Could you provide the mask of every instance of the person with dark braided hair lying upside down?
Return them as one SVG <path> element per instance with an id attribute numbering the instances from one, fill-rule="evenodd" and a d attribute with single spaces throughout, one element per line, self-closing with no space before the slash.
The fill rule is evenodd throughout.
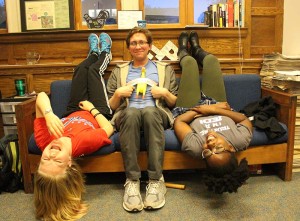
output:
<path id="1" fill-rule="evenodd" d="M 237 190 L 249 177 L 248 161 L 244 158 L 239 164 L 234 152 L 245 150 L 248 146 L 252 137 L 252 125 L 246 116 L 241 113 L 232 110 L 226 100 L 226 93 L 222 75 L 219 63 L 216 57 L 203 50 L 200 46 L 197 33 L 192 31 L 189 36 L 187 32 L 182 32 L 178 39 L 179 47 L 178 55 L 182 70 L 182 74 L 176 103 L 176 107 L 173 111 L 173 116 L 176 117 L 174 124 L 174 128 L 176 135 L 182 145 L 181 149 L 194 157 L 202 158 L 205 161 L 207 169 L 206 176 L 204 176 L 204 182 L 210 191 L 220 194 L 224 192 L 237 192 Z M 202 84 L 199 83 L 199 71 L 197 63 L 203 67 L 202 74 Z M 191 52 L 192 56 L 188 55 L 188 40 L 191 46 Z"/>

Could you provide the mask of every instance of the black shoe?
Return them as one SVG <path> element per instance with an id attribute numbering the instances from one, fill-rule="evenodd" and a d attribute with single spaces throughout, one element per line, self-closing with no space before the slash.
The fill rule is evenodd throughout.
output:
<path id="1" fill-rule="evenodd" d="M 197 61 L 196 55 L 198 52 L 202 50 L 202 49 L 199 43 L 199 38 L 197 32 L 193 31 L 191 31 L 189 37 L 189 42 L 191 47 L 190 48 L 190 52 L 193 58 L 194 57 Z"/>
<path id="2" fill-rule="evenodd" d="M 178 51 L 177 55 L 180 61 L 184 56 L 188 55 L 188 43 L 189 37 L 187 32 L 182 32 L 179 37 L 178 40 Z"/>
<path id="3" fill-rule="evenodd" d="M 193 31 L 191 31 L 189 37 L 189 42 L 191 47 L 190 48 L 190 52 L 192 56 L 193 57 L 195 58 L 199 65 L 201 65 L 203 68 L 203 59 L 206 57 L 204 56 L 210 54 L 203 49 L 202 49 L 199 42 L 199 38 L 197 32 Z"/>
<path id="4" fill-rule="evenodd" d="M 178 45 L 179 49 L 186 49 L 187 51 L 188 47 L 188 43 L 189 37 L 188 32 L 185 31 L 181 33 L 178 39 Z"/>
<path id="5" fill-rule="evenodd" d="M 199 38 L 197 32 L 193 31 L 191 31 L 189 36 L 189 40 L 191 48 L 191 49 L 194 48 L 200 47 L 199 40 Z"/>

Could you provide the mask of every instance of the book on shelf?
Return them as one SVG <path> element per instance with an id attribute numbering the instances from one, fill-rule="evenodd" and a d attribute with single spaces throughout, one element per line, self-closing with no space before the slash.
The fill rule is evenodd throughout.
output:
<path id="1" fill-rule="evenodd" d="M 239 23 L 240 27 L 244 27 L 245 25 L 245 18 L 244 20 L 245 16 L 245 0 L 239 0 Z"/>
<path id="2" fill-rule="evenodd" d="M 239 16 L 240 12 L 239 7 L 239 0 L 234 0 L 233 2 L 233 6 L 234 14 L 233 12 L 234 17 L 233 15 L 234 21 L 234 27 L 240 27 L 240 21 Z"/>
<path id="3" fill-rule="evenodd" d="M 225 4 L 223 3 L 218 3 L 217 6 L 217 27 L 226 27 L 226 21 L 225 8 Z"/>
<path id="4" fill-rule="evenodd" d="M 233 11 L 233 0 L 228 0 L 226 4 L 227 22 L 226 20 L 227 26 L 225 26 L 230 28 L 234 27 L 233 23 L 234 25 L 233 16 L 234 16 Z"/>
<path id="5" fill-rule="evenodd" d="M 209 21 L 210 27 L 217 27 L 217 4 L 213 4 L 209 6 L 208 9 L 210 16 L 210 23 Z"/>
<path id="6" fill-rule="evenodd" d="M 245 4 L 244 0 L 231 0 L 223 1 L 219 0 L 221 1 L 218 3 L 212 4 L 208 6 L 207 11 L 204 12 L 205 21 L 204 23 L 210 27 L 244 27 L 245 9 Z"/>

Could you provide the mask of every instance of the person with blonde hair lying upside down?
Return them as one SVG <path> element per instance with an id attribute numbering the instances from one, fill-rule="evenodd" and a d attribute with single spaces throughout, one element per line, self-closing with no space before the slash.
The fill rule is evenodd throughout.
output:
<path id="1" fill-rule="evenodd" d="M 108 119 L 112 117 L 112 112 L 109 106 L 105 88 L 104 80 L 102 76 L 111 59 L 111 38 L 105 33 L 100 33 L 100 40 L 101 50 L 99 47 L 99 37 L 95 34 L 90 34 L 89 39 L 90 51 L 88 57 L 76 67 L 72 80 L 70 101 L 69 101 L 66 114 L 61 120 L 53 113 L 50 101 L 46 93 L 42 92 L 38 94 L 36 101 L 36 118 L 34 122 L 34 134 L 35 140 L 39 148 L 43 151 L 37 171 L 34 177 L 34 203 L 36 211 L 36 218 L 44 220 L 58 220 L 56 221 L 80 219 L 87 211 L 87 206 L 82 200 L 82 195 L 85 189 L 83 176 L 79 167 L 73 159 L 94 152 L 103 146 L 111 143 L 110 137 L 113 132 L 113 128 Z"/>

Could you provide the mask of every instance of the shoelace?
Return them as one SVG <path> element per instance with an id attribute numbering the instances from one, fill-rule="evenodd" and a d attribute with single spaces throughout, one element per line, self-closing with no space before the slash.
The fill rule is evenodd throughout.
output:
<path id="1" fill-rule="evenodd" d="M 129 196 L 138 195 L 138 183 L 136 182 L 128 181 L 130 182 L 126 182 L 124 186 L 127 186 L 128 185 L 127 193 Z"/>
<path id="2" fill-rule="evenodd" d="M 146 188 L 146 190 L 149 192 L 147 193 L 156 194 L 158 191 L 159 185 L 159 181 L 149 181 L 149 183 Z"/>
<path id="3" fill-rule="evenodd" d="M 109 44 L 108 38 L 104 39 L 106 40 L 100 39 L 101 44 L 101 48 L 106 48 L 110 49 L 111 47 L 110 42 Z"/>
<path id="4" fill-rule="evenodd" d="M 92 49 L 97 48 L 98 42 L 96 38 L 91 38 L 90 41 L 91 47 Z"/>
<path id="5" fill-rule="evenodd" d="M 109 43 L 105 41 L 104 40 L 101 44 L 101 48 L 103 48 L 110 49 L 111 47 Z"/>

